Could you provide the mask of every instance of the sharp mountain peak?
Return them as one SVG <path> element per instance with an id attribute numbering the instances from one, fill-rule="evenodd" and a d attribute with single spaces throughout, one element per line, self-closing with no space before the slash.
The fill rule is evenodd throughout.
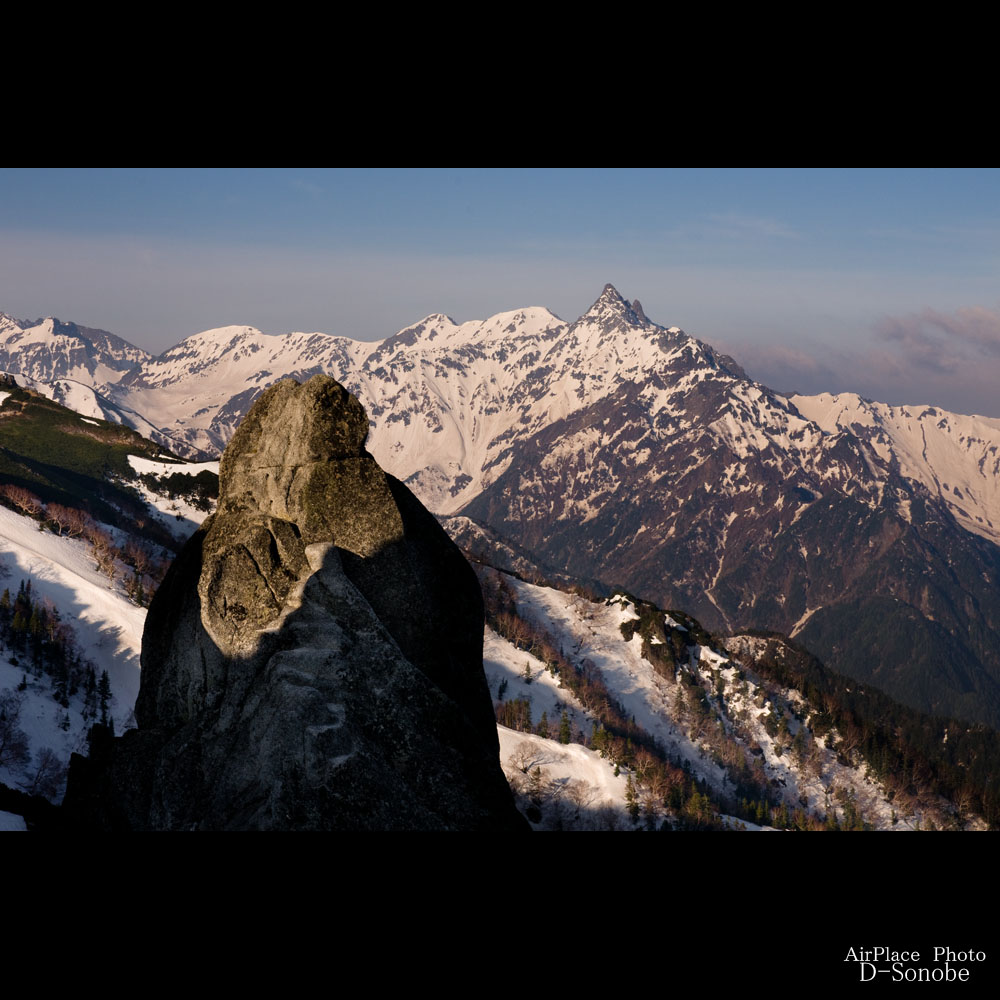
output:
<path id="1" fill-rule="evenodd" d="M 649 320 L 638 301 L 630 303 L 611 283 L 607 283 L 599 296 L 588 310 L 579 318 L 578 323 L 591 322 L 598 322 L 605 326 L 616 326 L 643 327 L 656 325 Z"/>

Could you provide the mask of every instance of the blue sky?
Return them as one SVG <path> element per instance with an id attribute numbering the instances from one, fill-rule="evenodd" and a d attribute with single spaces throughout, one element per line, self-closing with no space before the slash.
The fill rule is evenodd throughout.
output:
<path id="1" fill-rule="evenodd" d="M 239 322 L 273 333 L 316 330 L 368 340 L 382 338 L 434 311 L 462 321 L 525 305 L 545 305 L 567 320 L 586 310 L 608 280 L 658 322 L 676 326 L 733 354 L 753 376 L 778 389 L 853 391 L 890 402 L 928 403 L 1000 417 L 1000 172 L 993 170 L 78 170 L 0 169 L 0 310 L 25 320 L 49 315 L 108 330 L 157 352 L 202 329 Z"/>

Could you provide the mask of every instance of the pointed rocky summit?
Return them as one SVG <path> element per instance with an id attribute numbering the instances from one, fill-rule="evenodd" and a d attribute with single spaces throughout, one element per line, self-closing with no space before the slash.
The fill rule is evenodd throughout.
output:
<path id="1" fill-rule="evenodd" d="M 285 379 L 264 392 L 239 428 L 221 460 L 219 506 L 178 557 L 150 606 L 143 639 L 141 687 L 136 707 L 138 729 L 74 762 L 66 805 L 84 823 L 109 829 L 253 829 L 262 830 L 525 829 L 501 770 L 492 705 L 482 666 L 483 604 L 474 572 L 434 519 L 402 484 L 382 471 L 364 447 L 369 422 L 361 404 L 332 378 L 319 374 L 303 385 Z"/>
<path id="2" fill-rule="evenodd" d="M 581 323 L 589 321 L 596 322 L 604 329 L 609 330 L 622 325 L 629 326 L 643 326 L 648 322 L 643 314 L 637 313 L 633 306 L 622 296 L 612 284 L 608 283 L 604 287 L 601 294 L 589 309 L 577 322 Z"/>

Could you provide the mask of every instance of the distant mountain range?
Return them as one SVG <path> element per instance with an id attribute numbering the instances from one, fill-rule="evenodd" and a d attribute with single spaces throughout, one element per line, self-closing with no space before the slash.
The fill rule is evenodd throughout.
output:
<path id="1" fill-rule="evenodd" d="M 1000 420 L 951 414 L 934 407 L 891 407 L 849 394 L 785 397 L 750 379 L 735 361 L 676 328 L 659 326 L 609 285 L 586 313 L 570 324 L 543 308 L 531 307 L 460 325 L 437 313 L 381 342 L 369 343 L 317 333 L 268 336 L 246 326 L 200 332 L 156 358 L 105 332 L 48 319 L 27 324 L 0 314 L 0 369 L 27 376 L 74 409 L 98 408 L 102 419 L 126 423 L 189 458 L 218 455 L 261 390 L 280 378 L 330 373 L 363 400 L 372 424 L 367 447 L 384 469 L 403 480 L 438 515 L 464 514 L 559 573 L 625 587 L 665 607 L 684 608 L 713 629 L 765 628 L 789 633 L 837 670 L 875 685 L 915 708 L 1000 725 Z"/>

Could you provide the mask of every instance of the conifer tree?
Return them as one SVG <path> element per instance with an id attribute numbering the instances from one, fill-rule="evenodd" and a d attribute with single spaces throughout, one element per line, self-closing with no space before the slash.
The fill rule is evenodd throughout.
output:
<path id="1" fill-rule="evenodd" d="M 559 742 L 564 745 L 571 743 L 571 730 L 567 712 L 563 710 L 561 715 L 559 733 Z"/>
<path id="2" fill-rule="evenodd" d="M 640 813 L 638 798 L 631 773 L 627 777 L 625 797 L 628 811 L 633 823 L 638 821 Z"/>
<path id="3" fill-rule="evenodd" d="M 547 718 L 547 713 L 543 711 L 538 727 L 537 734 L 547 739 L 549 738 L 549 726 Z"/>
<path id="4" fill-rule="evenodd" d="M 98 688 L 98 692 L 100 701 L 101 721 L 101 725 L 108 725 L 110 702 L 112 696 L 110 682 L 106 669 L 102 672 Z"/>
<path id="5" fill-rule="evenodd" d="M 86 722 L 96 718 L 98 701 L 96 679 L 94 675 L 93 668 L 89 666 L 85 686 L 83 716 Z"/>
<path id="6" fill-rule="evenodd" d="M 787 829 L 790 825 L 790 819 L 787 804 L 783 803 L 777 812 L 775 825 L 780 829 Z"/>
<path id="7" fill-rule="evenodd" d="M 30 753 L 28 737 L 19 726 L 21 712 L 24 702 L 24 696 L 9 690 L 0 691 L 0 766 L 18 767 L 30 760 Z"/>
<path id="8" fill-rule="evenodd" d="M 529 777 L 530 785 L 530 799 L 535 806 L 540 808 L 543 800 L 543 788 L 542 781 L 544 773 L 541 767 L 535 767 L 531 772 Z"/>

